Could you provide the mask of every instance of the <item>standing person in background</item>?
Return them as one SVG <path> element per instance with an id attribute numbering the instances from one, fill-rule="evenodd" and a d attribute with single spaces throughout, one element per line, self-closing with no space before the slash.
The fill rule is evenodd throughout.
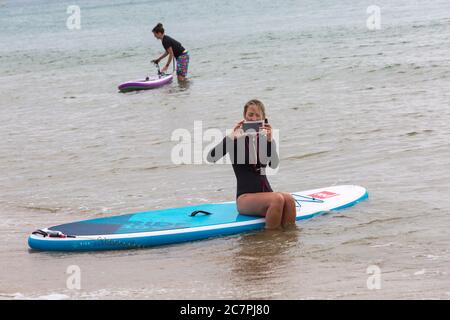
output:
<path id="1" fill-rule="evenodd" d="M 167 56 L 169 55 L 167 62 L 161 70 L 164 74 L 166 72 L 173 58 L 175 58 L 177 63 L 177 73 L 178 81 L 185 81 L 187 76 L 189 61 L 189 54 L 187 50 L 182 46 L 180 42 L 166 35 L 162 24 L 158 23 L 153 29 L 152 31 L 155 37 L 156 38 L 162 41 L 162 44 L 166 52 L 158 58 L 151 62 L 158 63 Z"/>

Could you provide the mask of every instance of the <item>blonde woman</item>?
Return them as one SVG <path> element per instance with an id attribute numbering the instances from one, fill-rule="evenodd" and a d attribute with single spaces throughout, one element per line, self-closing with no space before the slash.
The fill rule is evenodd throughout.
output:
<path id="1" fill-rule="evenodd" d="M 287 193 L 273 191 L 265 174 L 265 167 L 277 168 L 279 161 L 278 155 L 276 151 L 275 142 L 272 138 L 272 127 L 267 121 L 264 103 L 256 99 L 247 102 L 244 107 L 243 113 L 244 119 L 236 124 L 231 134 L 227 136 L 214 148 L 210 152 L 208 156 L 208 161 L 213 163 L 217 161 L 229 152 L 237 182 L 237 192 L 236 197 L 237 208 L 240 214 L 262 216 L 266 217 L 266 229 L 278 229 L 282 227 L 287 227 L 295 224 L 296 216 L 296 210 L 295 201 L 291 194 Z M 251 138 L 243 132 L 244 124 L 249 121 L 261 121 L 260 131 Z M 249 161 L 255 153 L 257 158 L 253 157 L 256 161 Z M 265 152 L 260 155 L 266 145 Z M 237 146 L 244 146 L 242 149 Z"/>

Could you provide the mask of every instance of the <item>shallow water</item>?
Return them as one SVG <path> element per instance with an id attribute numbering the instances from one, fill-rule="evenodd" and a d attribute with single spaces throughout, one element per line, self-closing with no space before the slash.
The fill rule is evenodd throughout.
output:
<path id="1" fill-rule="evenodd" d="M 381 9 L 381 30 L 367 30 L 366 1 L 290 1 L 281 6 L 271 1 L 152 1 L 120 1 L 108 5 L 101 1 L 76 1 L 81 9 L 81 30 L 68 30 L 66 25 L 68 1 L 0 1 L 0 191 L 0 298 L 163 299 L 215 298 L 248 299 L 368 299 L 450 299 L 450 257 L 448 244 L 450 167 L 450 95 L 448 90 L 450 77 L 449 1 L 377 1 Z M 230 166 L 176 165 L 171 161 L 171 149 L 178 143 L 170 140 L 174 129 L 183 128 L 193 131 L 195 121 L 202 121 L 203 128 L 230 129 L 240 118 L 244 102 L 256 96 L 266 104 L 270 123 L 280 130 L 280 170 L 269 179 L 275 190 L 297 191 L 339 184 L 357 184 L 367 187 L 371 199 L 350 209 L 299 223 L 298 230 L 274 233 L 258 232 L 152 249 L 93 253 L 40 253 L 27 250 L 27 235 L 37 228 L 89 218 L 191 204 L 234 200 L 236 182 Z M 163 51 L 149 31 L 157 21 L 163 21 L 168 34 L 181 41 L 191 53 L 190 85 L 182 88 L 175 83 L 157 90 L 119 95 L 117 84 L 156 72 L 149 62 Z M 67 268 L 71 265 L 81 267 L 81 290 L 67 289 Z M 367 289 L 367 267 L 375 265 L 381 269 L 381 290 Z"/>

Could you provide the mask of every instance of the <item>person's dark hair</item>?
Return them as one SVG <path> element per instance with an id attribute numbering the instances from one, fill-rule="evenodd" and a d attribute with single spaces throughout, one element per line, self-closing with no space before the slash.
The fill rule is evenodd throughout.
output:
<path id="1" fill-rule="evenodd" d="M 164 29 L 162 23 L 158 23 L 153 29 L 152 32 L 157 33 L 164 33 Z"/>

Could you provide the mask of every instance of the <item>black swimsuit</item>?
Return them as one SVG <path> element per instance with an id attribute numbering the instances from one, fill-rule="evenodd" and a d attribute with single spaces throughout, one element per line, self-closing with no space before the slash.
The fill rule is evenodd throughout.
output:
<path id="1" fill-rule="evenodd" d="M 208 153 L 208 162 L 216 162 L 228 153 L 230 153 L 230 158 L 232 162 L 232 166 L 237 180 L 237 191 L 236 198 L 245 193 L 273 192 L 265 174 L 265 169 L 268 164 L 272 168 L 278 167 L 279 159 L 276 150 L 275 142 L 269 142 L 262 136 L 252 138 L 244 136 L 234 140 L 227 136 L 214 148 Z M 265 142 L 267 149 L 258 150 Z M 245 152 L 238 152 L 238 147 L 245 150 Z M 256 149 L 252 148 L 252 145 L 256 145 Z M 256 150 L 260 151 L 258 154 Z"/>

